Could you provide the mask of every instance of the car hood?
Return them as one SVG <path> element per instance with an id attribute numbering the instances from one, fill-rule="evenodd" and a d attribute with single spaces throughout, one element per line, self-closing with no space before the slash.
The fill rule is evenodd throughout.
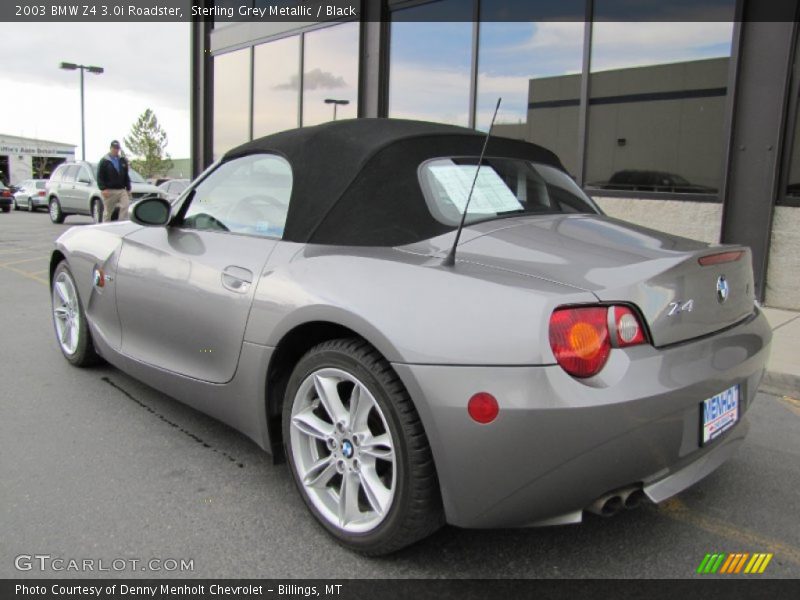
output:
<path id="1" fill-rule="evenodd" d="M 549 280 L 592 293 L 601 301 L 630 303 L 637 306 L 647 322 L 654 345 L 667 345 L 718 331 L 743 319 L 754 312 L 754 294 L 750 250 L 744 247 L 711 245 L 641 227 L 600 215 L 547 215 L 535 217 L 521 217 L 478 224 L 465 229 L 457 254 L 457 260 Z M 700 266 L 699 257 L 728 250 L 742 250 L 739 260 L 713 266 Z M 444 255 L 452 242 L 452 234 L 429 241 L 428 252 Z M 728 291 L 728 297 L 721 302 L 717 289 L 720 276 L 724 278 Z"/>

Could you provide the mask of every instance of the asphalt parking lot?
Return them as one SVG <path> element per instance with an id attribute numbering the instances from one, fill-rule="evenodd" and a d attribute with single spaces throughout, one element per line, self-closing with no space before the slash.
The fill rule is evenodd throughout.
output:
<path id="1" fill-rule="evenodd" d="M 286 465 L 273 465 L 269 457 L 243 436 L 108 366 L 85 370 L 72 368 L 62 357 L 52 334 L 47 268 L 52 241 L 69 226 L 86 226 L 90 219 L 70 216 L 64 225 L 53 225 L 46 213 L 13 213 L 0 215 L 0 481 L 0 578 L 92 576 L 92 572 L 21 571 L 14 567 L 16 556 L 42 554 L 68 559 L 192 560 L 194 570 L 182 572 L 122 570 L 118 576 L 326 578 L 467 577 L 663 577 L 674 578 L 711 577 L 694 573 L 707 553 L 774 553 L 763 575 L 730 575 L 721 577 L 800 577 L 800 522 L 797 505 L 800 482 L 800 399 L 761 393 L 749 414 L 752 430 L 738 456 L 690 490 L 659 506 L 648 506 L 607 519 L 590 516 L 582 525 L 528 530 L 469 531 L 446 527 L 431 538 L 390 557 L 369 560 L 338 547 L 311 519 L 294 489 Z"/>

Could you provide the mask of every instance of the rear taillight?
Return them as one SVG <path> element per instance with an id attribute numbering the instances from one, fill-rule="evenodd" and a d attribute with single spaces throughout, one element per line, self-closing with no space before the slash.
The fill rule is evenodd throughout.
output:
<path id="1" fill-rule="evenodd" d="M 3 190 L 0 194 L 3 197 L 10 197 L 11 195 L 10 191 L 8 190 Z"/>
<path id="2" fill-rule="evenodd" d="M 590 306 L 557 308 L 551 315 L 549 333 L 550 344 L 557 362 L 569 374 L 578 378 L 586 378 L 597 374 L 602 370 L 610 354 L 612 347 L 625 347 L 646 343 L 643 327 L 637 316 L 630 308 L 620 305 L 613 306 Z"/>
<path id="3" fill-rule="evenodd" d="M 44 190 L 40 190 L 39 192 L 38 190 L 38 196 L 43 196 L 41 197 L 45 196 L 45 192 Z"/>
<path id="4" fill-rule="evenodd" d="M 613 318 L 612 322 L 614 331 L 612 338 L 613 345 L 617 347 L 624 347 L 641 344 L 646 342 L 644 332 L 639 320 L 632 310 L 626 306 L 613 306 L 609 308 L 610 314 Z"/>

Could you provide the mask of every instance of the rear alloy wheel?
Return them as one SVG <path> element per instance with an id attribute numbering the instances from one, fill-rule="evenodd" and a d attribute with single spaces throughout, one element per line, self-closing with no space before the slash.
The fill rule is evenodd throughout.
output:
<path id="1" fill-rule="evenodd" d="M 387 361 L 366 342 L 356 339 L 342 339 L 323 343 L 313 348 L 300 360 L 288 382 L 283 413 L 283 433 L 286 452 L 295 482 L 307 506 L 326 530 L 345 546 L 366 554 L 377 555 L 395 551 L 430 534 L 442 524 L 442 511 L 437 479 L 429 445 L 417 413 L 405 389 Z"/>
<path id="2" fill-rule="evenodd" d="M 94 223 L 101 223 L 103 219 L 103 206 L 101 201 L 97 199 L 92 199 L 92 216 Z"/>
<path id="3" fill-rule="evenodd" d="M 54 324 L 57 341 L 61 350 L 65 357 L 71 364 L 81 367 L 89 366 L 99 363 L 100 359 L 95 350 L 84 312 L 82 308 L 75 283 L 66 261 L 62 261 L 57 267 L 52 280 L 51 298 Z"/>
<path id="4" fill-rule="evenodd" d="M 64 222 L 65 216 L 60 206 L 60 204 L 57 198 L 52 198 L 49 203 L 49 214 L 52 222 L 56 224 L 60 224 Z"/>

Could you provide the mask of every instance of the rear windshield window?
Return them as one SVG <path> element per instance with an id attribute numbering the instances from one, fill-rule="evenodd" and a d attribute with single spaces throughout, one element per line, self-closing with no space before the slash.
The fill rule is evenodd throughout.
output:
<path id="1" fill-rule="evenodd" d="M 41 181 L 36 181 L 35 184 L 36 189 L 45 189 L 46 183 L 46 181 L 40 180 Z"/>
<path id="2" fill-rule="evenodd" d="M 596 206 L 567 174 L 553 167 L 518 159 L 485 157 L 475 180 L 478 157 L 452 157 L 428 160 L 421 165 L 419 170 L 420 182 L 430 211 L 437 220 L 448 225 L 458 225 L 474 179 L 475 184 L 466 219 L 467 223 L 519 214 L 584 213 L 600 213 Z"/>

